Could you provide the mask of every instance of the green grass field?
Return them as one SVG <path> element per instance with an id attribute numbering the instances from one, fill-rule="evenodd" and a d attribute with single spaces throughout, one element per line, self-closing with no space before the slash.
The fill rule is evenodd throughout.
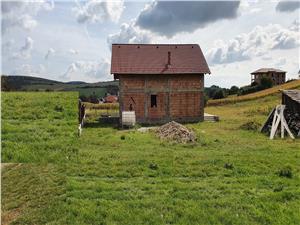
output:
<path id="1" fill-rule="evenodd" d="M 77 123 L 78 94 L 74 92 L 57 92 L 49 93 L 43 92 L 37 93 L 23 92 L 19 93 L 9 92 L 7 93 L 2 93 L 2 127 L 1 131 L 2 137 L 2 150 L 1 154 L 3 162 L 18 162 L 22 163 L 31 162 L 53 162 L 64 161 L 78 150 L 74 141 L 77 141 L 77 133 L 78 121 Z"/>
<path id="2" fill-rule="evenodd" d="M 205 108 L 206 112 L 219 115 L 222 121 L 216 123 L 205 122 L 186 125 L 197 133 L 197 142 L 193 144 L 178 144 L 161 141 L 152 133 L 140 133 L 135 130 L 122 130 L 99 124 L 96 119 L 89 118 L 89 122 L 84 129 L 81 137 L 76 138 L 77 108 L 77 96 L 72 93 L 32 93 L 27 96 L 21 93 L 2 93 L 2 143 L 12 143 L 2 145 L 2 162 L 51 162 L 51 164 L 9 164 L 2 173 L 2 219 L 17 224 L 126 224 L 130 225 L 155 224 L 300 224 L 300 141 L 287 138 L 283 140 L 278 138 L 272 141 L 256 130 L 245 130 L 240 127 L 249 122 L 262 124 L 272 107 L 280 102 L 280 95 L 274 95 L 250 101 Z M 58 160 L 59 163 L 53 163 L 58 156 L 50 153 L 46 155 L 48 142 L 55 143 L 54 139 L 40 139 L 30 134 L 29 124 L 46 124 L 47 119 L 53 117 L 53 108 L 58 102 L 66 107 L 67 112 L 55 120 L 64 125 L 52 127 L 64 156 L 68 152 L 67 160 Z M 32 110 L 31 104 L 35 105 L 35 111 L 45 112 L 44 117 L 27 118 L 28 112 Z M 18 145 L 22 142 L 22 155 L 13 144 Z M 43 135 L 43 129 L 48 130 L 47 125 L 38 127 Z M 19 107 L 27 102 L 26 110 Z M 29 99 L 38 99 L 37 102 Z"/>

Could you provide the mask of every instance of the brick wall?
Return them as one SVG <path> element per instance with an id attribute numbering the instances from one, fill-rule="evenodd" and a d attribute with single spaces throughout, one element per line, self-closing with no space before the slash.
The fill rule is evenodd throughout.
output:
<path id="1" fill-rule="evenodd" d="M 271 79 L 273 83 L 273 85 L 277 85 L 285 83 L 286 76 L 285 73 L 267 72 L 269 73 L 262 73 L 254 75 L 253 75 L 254 77 L 252 81 L 252 82 L 255 81 L 256 83 L 260 83 L 262 78 L 265 77 L 267 77 Z"/>
<path id="2" fill-rule="evenodd" d="M 203 110 L 204 102 L 203 96 L 204 78 L 203 74 L 191 75 L 161 75 L 119 75 L 120 83 L 120 111 L 130 110 L 130 104 L 136 113 L 137 121 L 141 123 L 164 123 L 173 120 L 184 122 L 191 122 L 203 120 L 204 108 Z M 151 107 L 151 95 L 156 95 L 157 105 L 156 107 Z"/>

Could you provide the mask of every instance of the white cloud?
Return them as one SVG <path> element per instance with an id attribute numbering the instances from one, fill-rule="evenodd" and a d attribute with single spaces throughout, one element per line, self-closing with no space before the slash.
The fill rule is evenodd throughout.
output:
<path id="1" fill-rule="evenodd" d="M 94 0 L 90 0 L 83 3 L 79 2 L 78 0 L 77 5 L 77 6 L 72 9 L 76 16 L 77 22 L 80 23 L 93 23 L 109 21 L 117 22 L 120 18 L 124 9 L 124 2 L 123 0 L 117 1 L 104 1 Z"/>
<path id="2" fill-rule="evenodd" d="M 44 58 L 47 60 L 48 60 L 51 55 L 55 54 L 55 50 L 53 48 L 49 48 Z"/>
<path id="3" fill-rule="evenodd" d="M 251 13 L 257 13 L 263 10 L 261 9 L 263 8 L 253 8 L 248 12 Z"/>
<path id="4" fill-rule="evenodd" d="M 289 28 L 289 30 L 294 31 L 295 31 L 299 32 L 300 28 L 300 24 L 299 19 L 296 19 Z"/>
<path id="5" fill-rule="evenodd" d="M 76 50 L 71 48 L 70 50 L 69 48 L 69 53 L 74 54 L 72 55 L 77 55 L 79 52 Z"/>
<path id="6" fill-rule="evenodd" d="M 33 44 L 34 42 L 32 38 L 30 37 L 26 37 L 25 42 L 25 44 L 21 47 L 19 51 L 13 54 L 12 58 L 17 59 L 27 59 L 31 57 L 31 52 L 33 48 Z"/>
<path id="7" fill-rule="evenodd" d="M 2 32 L 3 34 L 12 29 L 17 28 L 18 28 L 29 31 L 36 27 L 38 21 L 34 19 L 38 12 L 42 10 L 46 10 L 48 11 L 53 9 L 54 7 L 54 1 L 51 1 L 41 0 L 39 1 L 32 2 L 26 1 L 3 1 L 1 2 L 2 24 Z"/>
<path id="8" fill-rule="evenodd" d="M 279 58 L 273 63 L 274 67 L 281 67 L 285 65 L 286 65 L 287 61 L 286 58 L 281 57 Z"/>
<path id="9" fill-rule="evenodd" d="M 251 32 L 239 35 L 225 43 L 224 41 L 220 40 L 215 43 L 215 47 L 208 51 L 207 58 L 210 64 L 222 64 L 231 63 L 235 62 L 248 60 L 254 57 L 262 56 L 273 49 L 289 49 L 296 48 L 299 44 L 300 36 L 299 32 L 293 30 L 293 27 L 285 28 L 277 24 L 270 24 L 264 27 L 260 26 L 256 26 Z"/>
<path id="10" fill-rule="evenodd" d="M 10 74 L 16 75 L 33 76 L 40 76 L 44 74 L 46 70 L 44 66 L 41 64 L 40 64 L 36 67 L 32 66 L 34 65 L 26 64 L 22 64 L 11 72 Z"/>
<path id="11" fill-rule="evenodd" d="M 109 45 L 110 49 L 111 48 L 111 44 L 116 43 L 121 43 L 125 44 L 128 43 L 133 44 L 133 43 L 137 44 L 142 43 L 151 43 L 152 36 L 151 35 L 149 32 L 141 30 L 133 24 L 135 23 L 133 22 L 129 23 L 131 24 L 124 23 L 121 25 L 119 33 L 110 35 L 108 36 L 107 41 Z"/>
<path id="12" fill-rule="evenodd" d="M 103 59 L 100 61 L 78 61 L 71 63 L 67 69 L 67 70 L 60 78 L 64 80 L 69 80 L 80 79 L 84 80 L 89 79 L 97 80 L 106 79 L 110 76 L 110 62 L 107 60 Z"/>
<path id="13" fill-rule="evenodd" d="M 8 52 L 12 49 L 13 44 L 14 46 L 15 41 L 12 39 L 11 39 L 6 42 L 2 42 L 2 52 L 4 49 L 7 53 Z"/>

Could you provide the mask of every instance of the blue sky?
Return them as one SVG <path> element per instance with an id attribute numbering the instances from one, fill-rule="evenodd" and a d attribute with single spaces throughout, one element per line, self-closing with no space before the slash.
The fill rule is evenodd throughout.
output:
<path id="1" fill-rule="evenodd" d="M 2 2 L 1 8 L 2 14 L 2 52 L 1 56 L 2 64 L 2 74 L 21 75 L 28 75 L 64 81 L 77 80 L 92 82 L 112 79 L 110 72 L 111 43 L 195 43 L 199 44 L 206 57 L 212 73 L 206 76 L 205 85 L 209 86 L 213 84 L 225 87 L 236 85 L 240 86 L 249 84 L 251 72 L 261 67 L 273 67 L 285 70 L 288 78 L 296 78 L 299 70 L 299 50 L 300 38 L 299 29 L 300 3 L 296 1 L 272 2 L 268 1 L 214 2 L 193 2 L 119 1 L 102 2 L 93 0 L 89 1 L 45 1 L 35 2 Z"/>

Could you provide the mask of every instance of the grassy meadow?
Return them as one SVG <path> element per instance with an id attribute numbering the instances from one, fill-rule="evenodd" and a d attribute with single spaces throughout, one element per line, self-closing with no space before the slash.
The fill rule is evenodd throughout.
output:
<path id="1" fill-rule="evenodd" d="M 1 152 L 2 162 L 17 162 L 21 163 L 36 162 L 47 162 L 52 163 L 60 161 L 64 161 L 68 157 L 77 151 L 75 141 L 77 141 L 77 130 L 78 124 L 77 120 L 78 98 L 78 93 L 74 92 L 2 92 L 2 127 L 1 131 L 2 137 L 2 150 Z"/>
<path id="2" fill-rule="evenodd" d="M 267 136 L 258 132 L 257 127 L 263 123 L 271 109 L 280 102 L 280 94 L 270 95 L 259 99 L 220 106 L 211 106 L 206 108 L 206 112 L 220 116 L 221 121 L 216 123 L 205 122 L 186 125 L 197 133 L 197 142 L 193 144 L 177 144 L 159 140 L 153 132 L 141 133 L 136 130 L 120 130 L 111 126 L 99 124 L 97 118 L 90 115 L 81 137 L 77 137 L 77 95 L 72 93 L 31 93 L 26 96 L 22 93 L 2 93 L 2 162 L 17 163 L 7 165 L 2 172 L 2 217 L 13 224 L 123 224 L 133 225 L 150 224 L 248 224 L 300 224 L 300 140 L 282 139 L 269 140 Z M 26 137 L 23 133 L 33 124 L 38 127 L 39 135 Z M 50 118 L 60 125 L 52 127 L 57 141 L 50 135 L 43 138 L 48 132 Z M 56 104 L 62 105 L 65 110 L 60 114 L 54 110 Z M 34 109 L 44 116 L 38 117 L 29 117 Z M 52 144 L 62 151 L 47 147 Z M 21 153 L 19 153 L 15 145 L 20 145 Z M 54 115 L 60 116 L 54 120 Z M 56 160 L 61 157 L 65 160 Z"/>

